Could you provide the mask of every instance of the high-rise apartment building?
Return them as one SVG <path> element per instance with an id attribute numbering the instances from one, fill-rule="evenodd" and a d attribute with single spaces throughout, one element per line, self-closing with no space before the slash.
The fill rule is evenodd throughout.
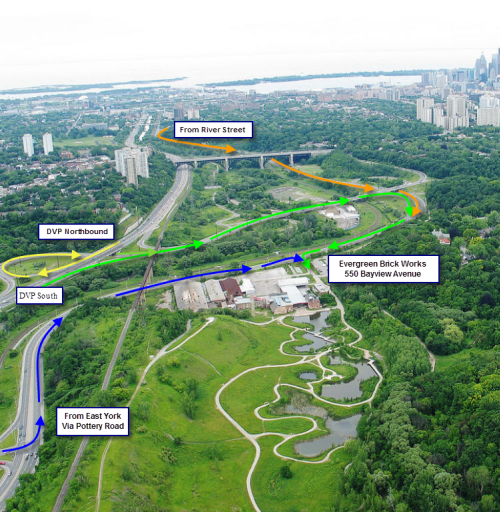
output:
<path id="1" fill-rule="evenodd" d="M 456 116 L 465 117 L 467 114 L 467 102 L 465 97 L 461 96 L 454 95 L 450 95 L 447 99 L 447 115 L 451 117 Z"/>
<path id="2" fill-rule="evenodd" d="M 47 155 L 51 152 L 53 151 L 53 144 L 52 135 L 49 133 L 45 133 L 43 136 L 43 146 L 44 154 Z"/>
<path id="3" fill-rule="evenodd" d="M 127 165 L 126 160 L 131 157 L 135 162 L 134 164 L 137 176 L 140 176 L 144 178 L 149 178 L 148 156 L 146 151 L 143 151 L 139 148 L 132 149 L 128 148 L 123 148 L 123 149 L 115 151 L 116 170 L 123 176 L 127 177 Z"/>
<path id="4" fill-rule="evenodd" d="M 188 109 L 187 116 L 188 120 L 196 119 L 200 119 L 199 109 L 194 109 Z"/>
<path id="5" fill-rule="evenodd" d="M 434 104 L 434 99 L 428 98 L 418 98 L 417 101 L 417 119 L 426 122 L 433 122 L 432 111 Z"/>
<path id="6" fill-rule="evenodd" d="M 22 139 L 23 143 L 23 151 L 29 156 L 27 157 L 31 157 L 34 153 L 33 139 L 31 134 L 25 134 Z"/>
<path id="7" fill-rule="evenodd" d="M 137 160 L 133 156 L 129 156 L 125 158 L 126 178 L 128 184 L 133 184 L 137 189 L 138 183 Z"/>
<path id="8" fill-rule="evenodd" d="M 174 120 L 183 120 L 184 118 L 184 109 L 181 107 L 177 107 L 173 109 Z"/>
<path id="9" fill-rule="evenodd" d="M 500 127 L 500 107 L 492 107 L 490 108 L 478 108 L 477 115 L 477 126 L 483 126 L 489 125 L 491 126 Z"/>

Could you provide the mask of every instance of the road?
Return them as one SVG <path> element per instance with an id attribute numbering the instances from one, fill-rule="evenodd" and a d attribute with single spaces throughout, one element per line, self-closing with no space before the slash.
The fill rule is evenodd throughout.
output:
<path id="1" fill-rule="evenodd" d="M 159 227 L 163 219 L 174 212 L 177 201 L 179 200 L 183 192 L 188 188 L 190 181 L 190 173 L 188 165 L 183 164 L 178 167 L 178 176 L 180 170 L 180 176 L 178 185 L 176 185 L 181 192 L 169 198 L 162 209 L 162 215 L 157 216 L 155 220 L 151 220 L 143 235 L 137 243 L 140 248 L 147 249 L 153 246 L 147 245 L 147 241 L 155 230 Z"/>
<path id="2" fill-rule="evenodd" d="M 140 239 L 148 239 L 160 223 L 175 206 L 187 186 L 189 182 L 189 170 L 188 166 L 179 166 L 177 172 L 175 180 L 171 188 L 149 215 L 137 228 L 123 237 L 120 241 L 120 245 L 113 247 L 102 252 L 94 257 L 63 270 L 51 273 L 48 278 L 43 278 L 31 286 L 39 287 L 55 278 L 63 275 L 70 271 L 76 270 L 102 261 L 109 257 L 126 246 Z M 14 278 L 0 270 L 0 276 L 9 284 L 9 288 L 0 295 L 0 309 L 4 309 L 9 307 L 16 303 L 15 294 L 15 282 Z"/>
<path id="3" fill-rule="evenodd" d="M 13 422 L 0 436 L 0 441 L 5 440 L 15 429 L 26 436 L 18 439 L 18 444 L 24 444 L 33 439 L 38 429 L 35 423 L 43 413 L 43 389 L 41 389 L 41 405 L 37 401 L 36 378 L 36 355 L 39 343 L 51 325 L 51 321 L 37 328 L 30 336 L 24 351 L 21 374 L 21 380 L 17 413 Z M 110 256 L 120 248 L 130 244 L 142 237 L 149 237 L 163 219 L 174 210 L 178 202 L 189 182 L 189 171 L 187 166 L 179 166 L 174 183 L 168 192 L 143 223 L 130 233 L 120 240 L 120 245 L 109 249 L 82 263 L 74 265 L 71 269 L 75 270 L 101 261 Z M 3 473 L 0 483 L 0 509 L 5 508 L 5 500 L 12 496 L 19 483 L 19 476 L 25 473 L 34 472 L 37 460 L 34 455 L 25 455 L 37 452 L 39 444 L 43 442 L 43 427 L 42 432 L 36 442 L 27 449 L 14 452 L 14 460 L 5 465 L 9 469 Z M 15 303 L 15 292 L 12 285 L 0 298 L 3 302 L 1 307 L 7 307 Z M 52 273 L 49 278 L 40 280 L 33 286 L 41 286 L 48 281 L 65 274 L 68 270 Z M 58 316 L 67 316 L 68 312 Z M 85 446 L 81 446 L 82 452 Z"/>
<path id="4" fill-rule="evenodd" d="M 0 435 L 1 442 L 17 429 L 18 436 L 16 444 L 25 444 L 31 441 L 35 436 L 38 428 L 35 424 L 39 417 L 43 415 L 43 398 L 39 404 L 37 398 L 36 360 L 38 347 L 43 337 L 53 323 L 52 320 L 41 325 L 30 338 L 26 345 L 23 356 L 20 390 L 16 417 L 9 427 Z M 0 480 L 0 509 L 4 509 L 6 499 L 12 497 L 19 483 L 19 478 L 21 474 L 34 472 L 38 460 L 35 455 L 43 440 L 42 436 L 43 430 L 42 426 L 42 432 L 34 444 L 27 448 L 12 453 L 15 459 L 8 465 L 11 472 L 10 476 L 4 472 L 4 476 Z M 40 379 L 41 397 L 43 396 L 43 379 Z M 70 310 L 58 316 L 63 317 L 69 314 Z M 40 364 L 40 371 L 43 371 L 41 359 Z M 50 334 L 44 343 L 44 346 L 50 338 Z"/>
<path id="5" fill-rule="evenodd" d="M 20 391 L 17 414 L 15 419 L 6 431 L 0 435 L 0 441 L 4 440 L 12 431 L 17 430 L 27 437 L 18 438 L 19 444 L 24 444 L 34 438 L 37 428 L 35 424 L 39 416 L 43 414 L 43 406 L 36 401 L 36 350 L 43 336 L 53 322 L 47 322 L 30 334 L 23 356 Z M 104 260 L 120 249 L 138 240 L 144 244 L 165 217 L 172 213 L 189 183 L 189 169 L 187 165 L 179 165 L 173 186 L 142 224 L 120 240 L 120 245 L 109 249 L 84 262 L 75 264 L 70 270 L 75 270 Z M 26 450 L 14 453 L 14 460 L 6 465 L 7 469 L 0 480 L 0 508 L 4 507 L 6 499 L 12 496 L 18 484 L 18 479 L 21 474 L 34 471 L 37 462 L 35 456 L 26 454 L 36 453 L 39 444 L 43 442 L 41 434 L 36 442 Z M 15 295 L 12 284 L 0 297 L 1 303 L 0 307 L 6 307 L 15 303 Z M 418 172 L 419 176 L 419 181 L 412 183 L 406 183 L 401 187 L 395 187 L 382 190 L 385 192 L 419 184 L 427 181 L 427 175 Z M 51 273 L 50 278 L 41 280 L 33 286 L 41 286 L 48 281 L 65 274 L 67 270 Z M 109 373 L 102 384 L 104 390 L 111 375 Z M 82 442 L 80 449 L 83 453 L 86 443 Z M 111 360 L 110 369 L 115 365 Z M 42 391 L 42 405 L 43 403 L 43 388 Z"/>

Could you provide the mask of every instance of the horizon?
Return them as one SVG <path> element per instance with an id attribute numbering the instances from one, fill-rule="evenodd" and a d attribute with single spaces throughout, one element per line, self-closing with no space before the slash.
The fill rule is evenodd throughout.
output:
<path id="1" fill-rule="evenodd" d="M 472 24 L 461 10 L 426 0 L 422 0 L 416 10 L 402 5 L 396 0 L 387 0 L 382 13 L 378 5 L 362 0 L 355 10 L 346 5 L 337 5 L 333 11 L 325 2 L 316 2 L 298 12 L 290 7 L 257 0 L 250 6 L 236 6 L 228 0 L 222 0 L 217 9 L 205 4 L 193 6 L 188 16 L 181 5 L 165 5 L 154 0 L 140 16 L 134 16 L 133 4 L 126 1 L 119 8 L 93 0 L 83 5 L 69 4 L 60 0 L 45 5 L 29 0 L 25 3 L 4 6 L 4 18 L 9 20 L 0 32 L 0 44 L 9 50 L 0 56 L 0 90 L 61 84 L 68 85 L 144 81 L 146 77 L 174 77 L 187 76 L 199 82 L 215 82 L 265 77 L 389 70 L 471 68 L 483 52 L 488 61 L 498 51 L 500 40 L 495 27 L 480 23 Z"/>

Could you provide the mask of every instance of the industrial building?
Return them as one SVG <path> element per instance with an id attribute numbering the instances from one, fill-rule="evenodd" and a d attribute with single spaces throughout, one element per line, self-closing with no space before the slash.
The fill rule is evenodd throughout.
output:
<path id="1" fill-rule="evenodd" d="M 205 286 L 210 303 L 211 302 L 217 305 L 221 305 L 222 303 L 226 301 L 226 298 L 219 281 L 211 279 L 205 282 Z"/>
<path id="2" fill-rule="evenodd" d="M 336 220 L 339 228 L 344 229 L 350 229 L 357 226 L 360 221 L 360 216 L 358 212 L 354 206 L 350 205 L 342 206 L 337 206 L 333 205 L 320 211 L 320 213 L 330 219 Z"/>
<path id="3" fill-rule="evenodd" d="M 174 285 L 174 292 L 178 309 L 181 310 L 190 309 L 188 310 L 196 311 L 204 309 L 208 309 L 208 305 L 202 285 L 199 281 L 185 281 Z"/>

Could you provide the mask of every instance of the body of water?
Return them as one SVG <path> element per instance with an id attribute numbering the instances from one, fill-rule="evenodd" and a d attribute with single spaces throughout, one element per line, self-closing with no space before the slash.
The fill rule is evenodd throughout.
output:
<path id="1" fill-rule="evenodd" d="M 358 85 L 377 85 L 381 84 L 394 85 L 408 85 L 422 81 L 420 76 L 387 76 L 381 75 L 377 77 L 354 77 L 332 78 L 322 78 L 285 82 L 267 82 L 251 85 L 244 85 L 208 88 L 206 89 L 228 89 L 246 92 L 253 90 L 260 94 L 267 94 L 279 91 L 321 91 L 325 89 L 342 88 L 353 88 Z M 79 90 L 51 92 L 32 92 L 24 94 L 0 94 L 0 100 L 28 99 L 38 97 L 42 97 L 66 95 L 83 95 L 101 93 L 111 93 L 118 90 L 131 89 L 157 88 L 169 86 L 173 88 L 184 89 L 189 88 L 204 89 L 199 85 L 205 81 L 199 78 L 191 77 L 176 81 L 154 82 L 147 82 L 139 84 L 123 84 L 100 88 L 83 88 Z"/>
<path id="2" fill-rule="evenodd" d="M 302 379 L 305 380 L 317 380 L 318 377 L 317 377 L 316 373 L 312 372 L 303 372 L 298 376 Z"/>
<path id="3" fill-rule="evenodd" d="M 311 348 L 315 351 L 328 345 L 330 345 L 334 342 L 330 342 L 320 337 L 310 333 L 303 334 L 303 338 L 312 341 L 312 343 L 305 345 L 296 346 L 295 349 L 299 352 L 308 352 Z"/>
<path id="4" fill-rule="evenodd" d="M 358 414 L 341 420 L 335 420 L 328 418 L 325 423 L 330 433 L 327 435 L 311 440 L 296 443 L 294 447 L 297 453 L 305 457 L 315 457 L 329 450 L 334 447 L 339 446 L 357 435 L 357 426 L 362 414 Z"/>
<path id="5" fill-rule="evenodd" d="M 326 320 L 330 313 L 329 311 L 325 311 L 321 312 L 318 312 L 310 315 L 298 316 L 293 317 L 293 320 L 300 323 L 307 323 L 313 326 L 314 332 L 320 332 L 324 328 L 328 327 Z"/>
<path id="6" fill-rule="evenodd" d="M 326 384 L 322 386 L 321 396 L 338 400 L 357 398 L 362 397 L 362 390 L 360 386 L 361 383 L 366 380 L 377 375 L 371 366 L 365 363 L 350 364 L 358 370 L 358 372 L 355 378 L 349 382 L 340 382 L 333 384 Z M 331 364 L 346 364 L 341 358 L 334 358 L 330 356 Z"/>

